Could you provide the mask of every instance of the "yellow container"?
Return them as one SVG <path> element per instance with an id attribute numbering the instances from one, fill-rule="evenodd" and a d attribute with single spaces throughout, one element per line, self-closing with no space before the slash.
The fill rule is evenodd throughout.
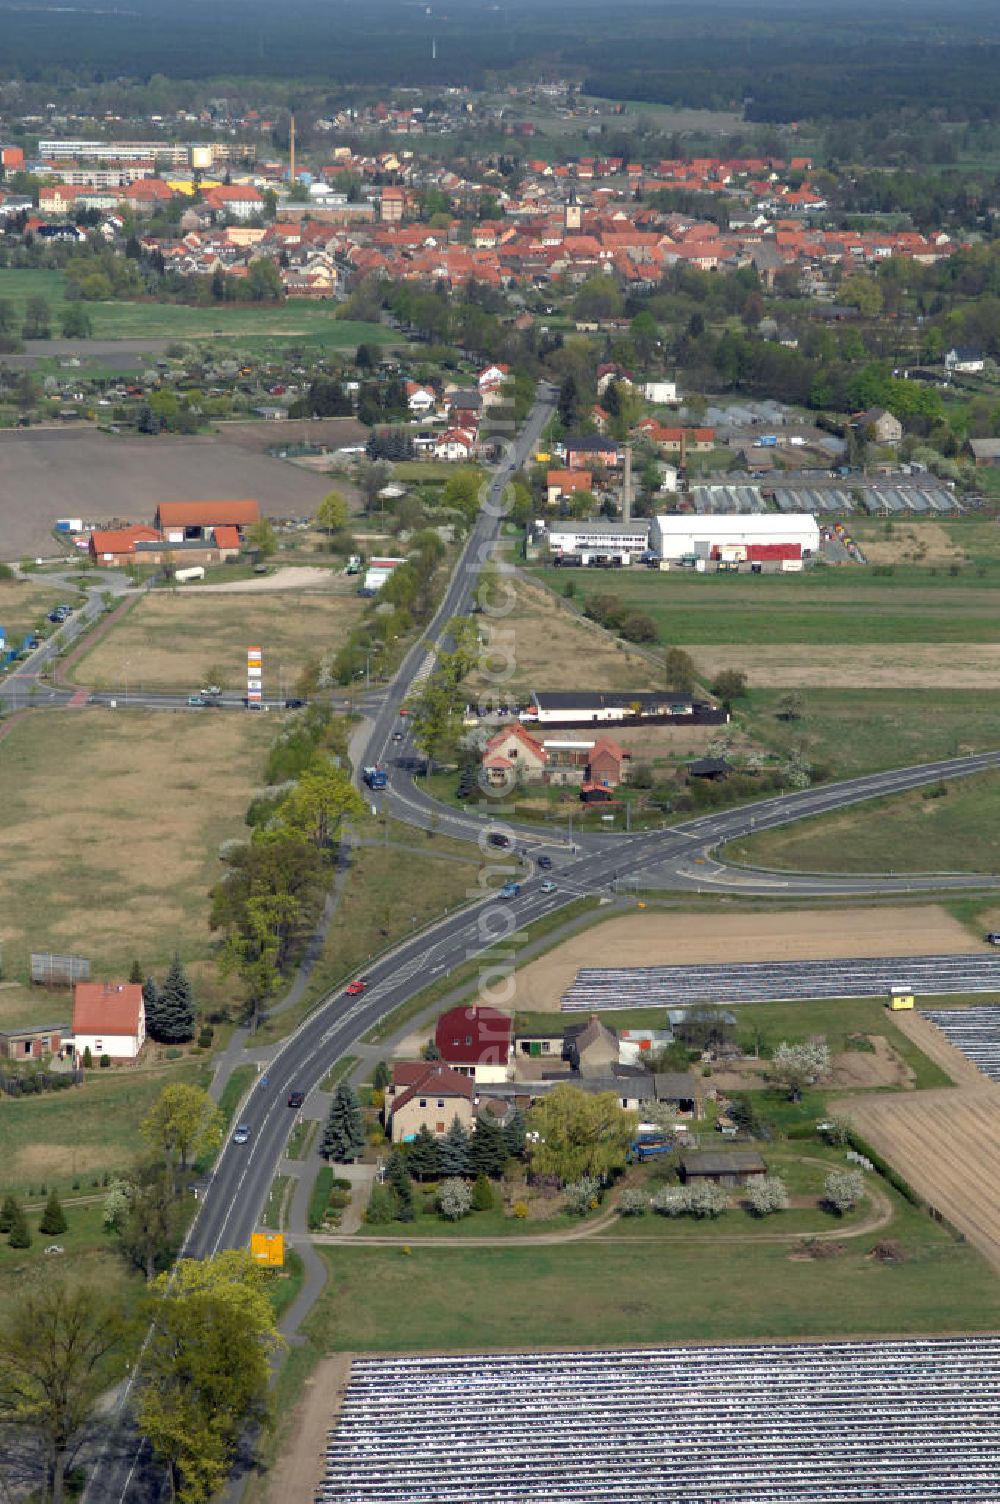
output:
<path id="1" fill-rule="evenodd" d="M 284 1261 L 284 1241 L 283 1234 L 276 1232 L 255 1232 L 251 1234 L 250 1249 L 252 1258 L 264 1267 L 273 1268 L 282 1268 Z"/>

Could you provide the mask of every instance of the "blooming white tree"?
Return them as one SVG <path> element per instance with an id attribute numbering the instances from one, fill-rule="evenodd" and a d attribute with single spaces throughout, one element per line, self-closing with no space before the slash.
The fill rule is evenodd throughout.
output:
<path id="1" fill-rule="evenodd" d="M 456 1176 L 444 1181 L 440 1187 L 437 1198 L 438 1208 L 442 1215 L 451 1220 L 459 1220 L 470 1213 L 472 1202 L 472 1190 L 467 1181 Z"/>
<path id="2" fill-rule="evenodd" d="M 791 1101 L 800 1101 L 805 1086 L 814 1084 L 830 1072 L 830 1051 L 825 1039 L 818 1038 L 797 1044 L 782 1041 L 776 1048 L 771 1062 L 769 1074 L 787 1089 Z"/>
<path id="3" fill-rule="evenodd" d="M 778 1175 L 756 1176 L 748 1185 L 746 1198 L 749 1209 L 754 1216 L 762 1217 L 778 1211 L 786 1210 L 789 1204 L 788 1193 L 785 1183 Z"/>
<path id="4" fill-rule="evenodd" d="M 863 1198 L 865 1194 L 864 1176 L 857 1170 L 832 1171 L 826 1178 L 824 1188 L 825 1198 L 830 1207 L 841 1215 L 853 1209 Z"/>

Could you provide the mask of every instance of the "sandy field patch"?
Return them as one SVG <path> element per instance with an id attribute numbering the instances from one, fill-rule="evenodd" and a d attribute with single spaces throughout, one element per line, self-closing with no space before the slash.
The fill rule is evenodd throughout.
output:
<path id="1" fill-rule="evenodd" d="M 887 537 L 883 525 L 877 533 L 869 533 L 867 528 L 860 530 L 858 536 L 869 562 L 873 564 L 920 563 L 932 564 L 962 562 L 966 559 L 965 551 L 947 530 L 938 523 L 929 521 L 908 525 L 893 521 L 891 535 Z"/>
<path id="2" fill-rule="evenodd" d="M 1000 1269 L 1000 1201 L 994 1191 L 1000 1180 L 1000 1086 L 978 1074 L 979 1084 L 910 1094 L 840 1099 L 837 1109 L 848 1115 L 859 1131 L 937 1211 L 943 1214 L 996 1268 Z"/>
<path id="3" fill-rule="evenodd" d="M 499 648 L 496 662 L 485 666 L 486 674 L 474 674 L 469 681 L 472 688 L 493 682 L 487 676 L 495 670 L 504 673 L 505 687 L 558 689 L 572 684 L 590 690 L 644 690 L 660 687 L 653 665 L 639 654 L 617 645 L 603 630 L 564 607 L 543 588 L 520 577 L 516 580 L 517 608 L 510 616 L 494 619 L 494 643 Z"/>
<path id="4" fill-rule="evenodd" d="M 137 955 L 148 968 L 169 958 L 177 945 L 189 960 L 208 953 L 208 890 L 219 876 L 218 847 L 222 840 L 246 833 L 243 819 L 251 790 L 257 785 L 272 729 L 260 718 L 221 714 L 115 713 L 95 709 L 57 712 L 20 722 L 5 741 L 0 773 L 0 799 L 4 812 L 4 859 L 0 866 L 0 932 L 7 969 L 17 975 L 27 966 L 29 950 L 69 951 L 90 957 L 94 976 L 111 975 Z M 57 1022 L 65 1006 L 53 998 Z"/>
<path id="5" fill-rule="evenodd" d="M 256 593 L 280 590 L 322 589 L 327 590 L 339 589 L 344 591 L 344 580 L 332 570 L 316 566 L 283 566 L 270 575 L 216 584 L 196 586 L 197 595 L 206 594 Z M 356 581 L 350 581 L 350 590 L 352 595 L 356 593 Z"/>
<path id="6" fill-rule="evenodd" d="M 751 688 L 786 688 L 793 687 L 889 689 L 994 689 L 1000 677 L 1000 643 L 962 644 L 957 652 L 955 644 L 929 643 L 902 643 L 867 646 L 830 644 L 822 647 L 806 644 L 743 646 L 692 645 L 687 649 L 700 670 L 708 679 L 727 667 L 745 672 Z"/>
<path id="7" fill-rule="evenodd" d="M 247 646 L 262 646 L 266 694 L 293 693 L 295 680 L 308 660 L 338 645 L 358 617 L 363 602 L 327 571 L 314 571 L 323 575 L 327 589 L 290 597 L 273 591 L 231 597 L 169 590 L 148 595 L 83 658 L 74 671 L 78 681 L 94 687 L 164 689 L 195 691 L 211 680 L 224 690 L 245 692 Z"/>
<path id="8" fill-rule="evenodd" d="M 325 1452 L 327 1433 L 335 1423 L 350 1379 L 351 1360 L 348 1355 L 338 1354 L 322 1359 L 304 1383 L 302 1396 L 295 1408 L 290 1429 L 281 1452 L 270 1474 L 266 1498 L 268 1504 L 301 1504 L 318 1496 L 325 1472 Z"/>
<path id="9" fill-rule="evenodd" d="M 910 1066 L 883 1035 L 866 1035 L 874 1050 L 850 1050 L 831 1056 L 831 1073 L 824 1081 L 824 1086 L 839 1091 L 885 1088 L 912 1089 L 914 1074 Z M 724 1093 L 766 1086 L 767 1064 L 751 1058 L 713 1069 L 712 1085 Z"/>
<path id="10" fill-rule="evenodd" d="M 825 959 L 942 953 L 956 954 L 988 950 L 940 905 L 922 905 L 911 908 L 856 908 L 728 913 L 666 913 L 649 910 L 609 919 L 578 934 L 517 972 L 517 1007 L 525 1010 L 558 1011 L 561 998 L 581 967 L 602 967 Z"/>

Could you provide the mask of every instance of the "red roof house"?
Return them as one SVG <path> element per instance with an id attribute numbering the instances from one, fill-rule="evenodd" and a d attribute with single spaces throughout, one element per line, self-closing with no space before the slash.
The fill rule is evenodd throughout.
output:
<path id="1" fill-rule="evenodd" d="M 88 1047 L 96 1062 L 103 1054 L 115 1059 L 137 1059 L 145 1040 L 145 1012 L 142 988 L 138 983 L 77 982 L 74 993 L 73 1031 L 75 1051 L 80 1058 Z"/>
<path id="2" fill-rule="evenodd" d="M 472 1075 L 476 1081 L 506 1081 L 512 1049 L 513 1018 L 489 1006 L 474 1004 L 455 1007 L 440 1017 L 435 1032 L 435 1043 L 442 1061 L 465 1075 Z"/>

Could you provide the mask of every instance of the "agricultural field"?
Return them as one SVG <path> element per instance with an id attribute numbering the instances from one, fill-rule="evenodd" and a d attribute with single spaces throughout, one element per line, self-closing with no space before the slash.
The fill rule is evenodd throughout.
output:
<path id="1" fill-rule="evenodd" d="M 73 668 L 76 681 L 98 688 L 167 689 L 195 692 L 205 683 L 216 683 L 225 691 L 245 693 L 247 646 L 263 646 L 266 694 L 290 693 L 307 661 L 339 646 L 357 619 L 364 603 L 356 594 L 355 581 L 329 576 L 327 589 L 270 591 L 249 589 L 236 593 L 210 593 L 197 586 L 148 594 Z"/>
<path id="2" fill-rule="evenodd" d="M 28 717 L 0 742 L 0 801 L 4 810 L 4 861 L 0 870 L 0 933 L 6 977 L 24 980 L 31 950 L 72 951 L 89 957 L 95 978 L 126 975 L 134 956 L 148 969 L 164 970 L 176 948 L 189 964 L 200 1000 L 217 1001 L 218 982 L 209 963 L 208 891 L 218 874 L 219 843 L 242 832 L 244 814 L 273 732 L 268 717 L 127 712 L 75 709 Z M 53 999 L 43 993 L 32 1007 L 33 1021 L 48 1022 Z"/>
<path id="3" fill-rule="evenodd" d="M 995 873 L 999 867 L 996 834 L 1000 817 L 1000 772 L 994 771 L 864 803 L 859 807 L 821 816 L 729 843 L 724 849 L 726 859 L 788 870 L 851 872 L 918 871 Z"/>
<path id="4" fill-rule="evenodd" d="M 231 441 L 225 436 L 115 436 L 95 430 L 15 430 L 0 434 L 0 463 L 5 481 L 0 506 L 0 555 L 7 560 L 55 552 L 51 529 L 58 518 L 76 516 L 101 526 L 115 520 L 151 522 L 159 501 L 210 496 L 258 499 L 262 514 L 279 517 L 311 515 L 330 487 L 326 477 L 251 450 L 238 435 Z"/>
<path id="5" fill-rule="evenodd" d="M 973 931 L 938 904 L 922 904 L 911 907 L 864 907 L 692 912 L 666 912 L 655 908 L 607 919 L 562 942 L 544 955 L 517 970 L 517 1010 L 558 1013 L 560 1000 L 581 967 L 692 965 L 955 953 L 983 950 L 980 928 Z M 787 1009 L 794 1017 L 826 1005 L 794 1003 L 765 1006 Z M 866 1026 L 876 1017 L 891 1023 L 880 1003 L 873 1000 L 866 1008 Z M 750 1008 L 743 1006 L 739 1017 L 749 1016 Z"/>
<path id="6" fill-rule="evenodd" d="M 295 301 L 276 304 L 236 304 L 202 307 L 184 305 L 111 301 L 87 304 L 95 340 L 156 338 L 185 339 L 224 337 L 311 337 L 309 341 L 340 348 L 351 348 L 361 342 L 390 343 L 398 338 L 383 325 L 335 319 L 336 303 Z M 54 334 L 58 336 L 65 300 L 63 275 L 56 271 L 0 269 L 0 298 L 10 300 L 21 317 L 29 297 L 41 296 L 49 303 Z"/>
<path id="7" fill-rule="evenodd" d="M 658 1234 L 607 1235 L 571 1243 L 528 1247 L 464 1248 L 449 1242 L 403 1250 L 344 1246 L 322 1251 L 329 1263 L 330 1283 L 305 1325 L 312 1342 L 323 1351 L 427 1351 L 605 1345 L 611 1332 L 616 1343 L 687 1341 L 992 1330 L 1000 1323 L 1000 1285 L 985 1259 L 886 1188 L 894 1215 L 876 1236 L 843 1241 L 836 1256 L 816 1261 L 797 1252 L 795 1245 L 767 1243 L 755 1236 L 731 1240 L 741 1221 L 732 1212 L 711 1227 L 686 1223 L 684 1235 L 670 1238 L 668 1259 Z M 886 1267 L 869 1256 L 875 1237 L 897 1239 L 908 1253 L 904 1262 Z"/>
<path id="8" fill-rule="evenodd" d="M 996 597 L 994 588 L 970 569 L 953 576 L 915 568 L 886 577 L 862 569 L 816 570 L 805 576 L 754 576 L 664 574 L 645 570 L 573 572 L 579 599 L 591 593 L 610 593 L 652 617 L 665 644 L 684 646 L 695 656 L 697 647 L 804 644 L 822 648 L 827 656 L 839 653 L 842 648 L 883 644 L 989 643 L 995 640 Z M 566 584 L 567 570 L 544 569 L 541 576 L 557 591 Z"/>

